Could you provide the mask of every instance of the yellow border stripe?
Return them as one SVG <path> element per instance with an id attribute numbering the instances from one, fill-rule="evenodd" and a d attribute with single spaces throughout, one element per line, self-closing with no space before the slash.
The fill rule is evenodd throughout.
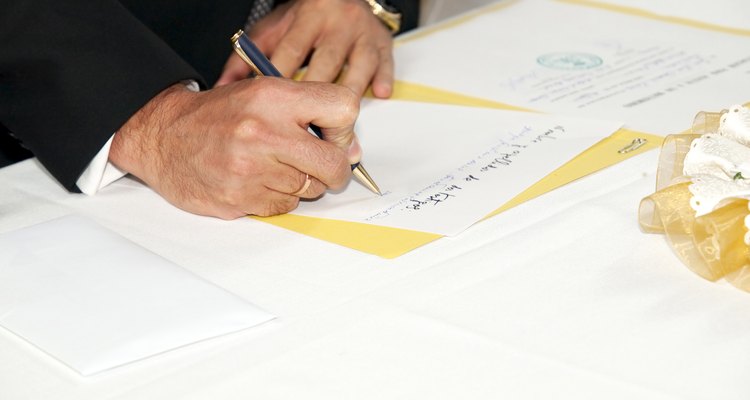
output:
<path id="1" fill-rule="evenodd" d="M 750 30 L 746 29 L 735 28 L 708 23 L 690 19 L 672 16 L 658 14 L 641 9 L 589 0 L 556 0 L 559 2 L 579 5 L 607 10 L 624 14 L 633 15 L 645 18 L 702 29 L 743 36 L 750 36 Z"/>

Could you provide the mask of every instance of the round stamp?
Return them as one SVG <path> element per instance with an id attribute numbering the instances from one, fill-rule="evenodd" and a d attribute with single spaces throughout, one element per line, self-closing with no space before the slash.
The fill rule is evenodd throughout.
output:
<path id="1" fill-rule="evenodd" d="M 545 67 L 561 70 L 581 70 L 594 68 L 600 66 L 603 62 L 602 58 L 593 54 L 581 53 L 569 53 L 552 53 L 543 55 L 537 58 L 537 62 L 541 65 Z"/>

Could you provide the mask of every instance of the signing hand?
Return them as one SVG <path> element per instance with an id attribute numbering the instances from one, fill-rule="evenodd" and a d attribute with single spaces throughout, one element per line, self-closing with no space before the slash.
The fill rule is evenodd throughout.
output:
<path id="1" fill-rule="evenodd" d="M 261 78 L 239 82 L 203 92 L 190 92 L 182 84 L 174 85 L 158 95 L 131 117 L 115 135 L 110 152 L 110 161 L 122 169 L 138 177 L 177 207 L 193 213 L 231 219 L 250 214 L 266 216 L 288 212 L 297 207 L 300 198 L 316 198 L 328 188 L 340 188 L 350 179 L 350 165 L 359 161 L 360 149 L 353 132 L 353 126 L 359 110 L 359 98 L 350 90 L 342 86 L 324 83 L 301 83 L 279 78 Z M 321 127 L 325 140 L 320 140 L 309 133 L 306 128 L 311 123 Z"/>
<path id="2" fill-rule="evenodd" d="M 370 84 L 376 97 L 387 98 L 392 94 L 393 76 L 392 36 L 388 30 L 372 13 L 368 5 L 363 0 L 295 0 L 281 5 L 254 26 L 248 35 L 264 53 L 270 56 L 272 62 L 284 76 L 291 77 L 310 55 L 309 66 L 302 80 L 332 82 L 343 72 L 341 83 L 361 96 Z M 251 70 L 236 54 L 232 54 L 225 65 L 224 71 L 216 85 L 221 86 L 247 77 Z"/>

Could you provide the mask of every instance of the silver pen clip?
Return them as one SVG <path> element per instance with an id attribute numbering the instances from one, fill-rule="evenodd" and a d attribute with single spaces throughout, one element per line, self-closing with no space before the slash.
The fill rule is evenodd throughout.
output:
<path id="1" fill-rule="evenodd" d="M 619 154 L 624 154 L 637 150 L 648 142 L 648 140 L 644 138 L 635 138 L 637 139 L 633 139 L 631 143 L 624 147 L 619 150 L 618 151 Z"/>

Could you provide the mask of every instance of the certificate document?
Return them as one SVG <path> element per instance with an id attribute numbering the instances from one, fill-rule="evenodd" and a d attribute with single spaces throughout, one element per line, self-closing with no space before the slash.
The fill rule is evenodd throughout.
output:
<path id="1" fill-rule="evenodd" d="M 341 193 L 329 193 L 314 202 L 302 202 L 293 214 L 426 232 L 447 236 L 456 235 L 476 222 L 588 148 L 619 129 L 621 122 L 567 117 L 556 115 L 389 100 L 369 100 L 364 102 L 356 128 L 362 147 L 366 149 L 363 161 L 384 192 L 382 196 L 376 196 L 354 181 Z"/>
<path id="2" fill-rule="evenodd" d="M 484 10 L 460 23 L 429 33 L 431 40 L 420 40 L 420 36 L 405 39 L 396 49 L 397 79 L 497 101 L 534 110 L 624 121 L 630 129 L 661 135 L 685 131 L 698 111 L 718 111 L 731 105 L 750 101 L 750 36 L 722 32 L 584 5 L 575 2 L 526 0 L 504 2 Z M 456 72 L 447 75 L 444 68 L 434 68 L 447 62 Z"/>
<path id="3" fill-rule="evenodd" d="M 659 15 L 685 19 L 713 25 L 728 30 L 743 30 L 750 35 L 750 8 L 744 0 L 730 0 L 719 3 L 713 2 L 674 0 L 585 0 L 593 1 L 594 5 L 634 8 L 640 10 Z"/>

